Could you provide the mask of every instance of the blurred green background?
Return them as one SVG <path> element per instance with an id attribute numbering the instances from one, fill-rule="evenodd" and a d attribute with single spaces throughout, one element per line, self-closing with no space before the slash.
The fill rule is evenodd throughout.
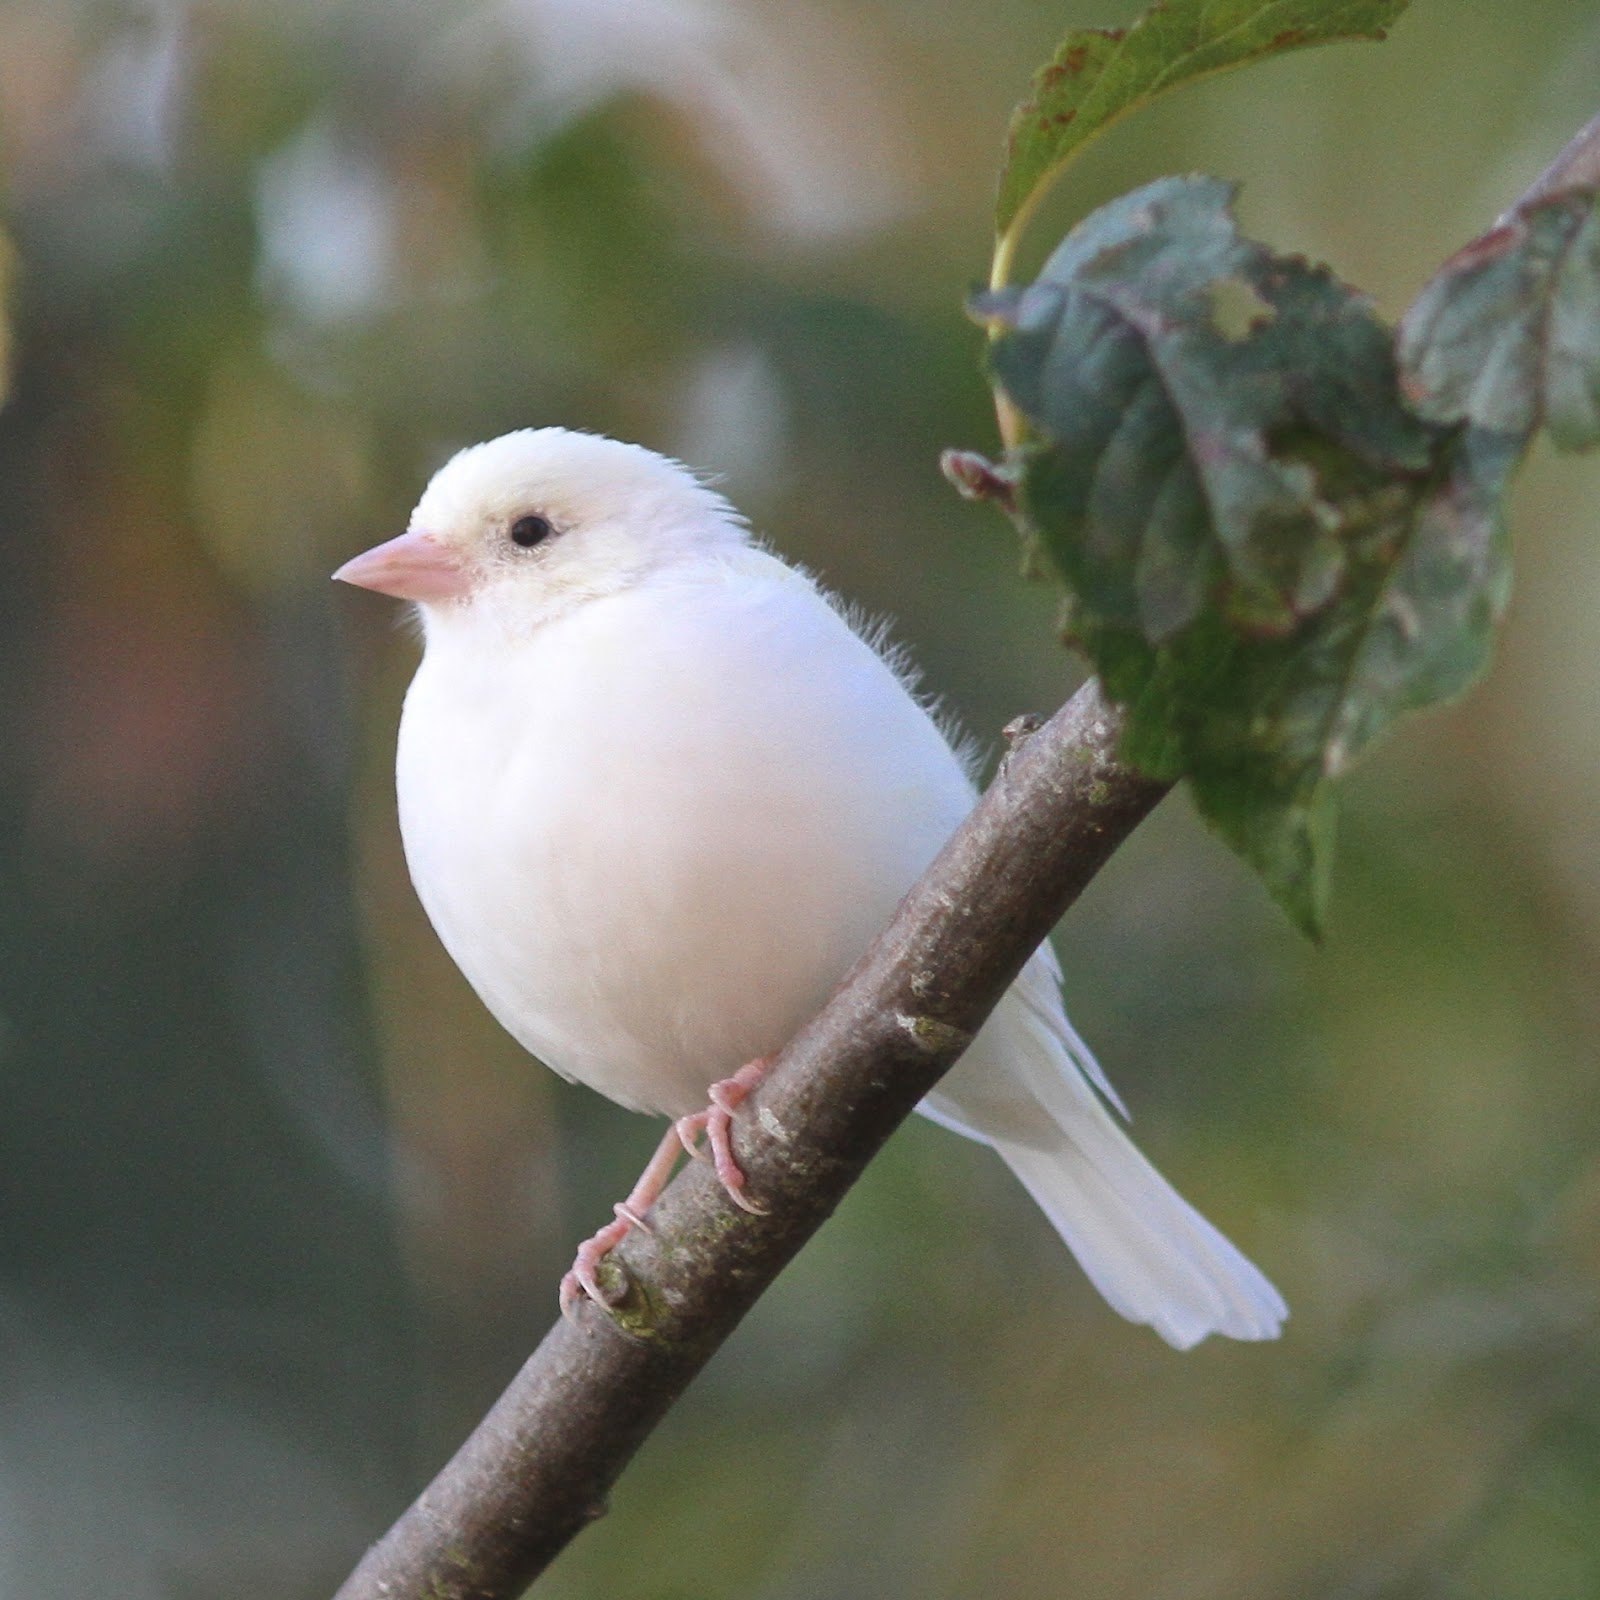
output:
<path id="1" fill-rule="evenodd" d="M 1057 705 L 1075 677 L 1002 519 L 956 500 L 936 472 L 940 447 L 994 442 L 963 292 L 986 271 L 992 167 L 1007 110 L 1064 25 L 1129 21 L 1123 0 L 145 0 L 0 4 L 0 118 L 11 263 L 10 395 L 0 430 L 0 1596 L 296 1600 L 324 1595 L 451 1449 L 549 1323 L 558 1273 L 635 1174 L 657 1130 L 532 1066 L 487 1018 L 436 946 L 404 878 L 390 793 L 394 719 L 416 648 L 387 603 L 327 583 L 336 562 L 400 528 L 427 474 L 456 446 L 519 425 L 560 422 L 632 437 L 713 470 L 776 545 L 897 626 L 941 693 L 986 743 L 1012 714 Z M 1133 1106 L 1143 1146 L 1280 1283 L 1294 1310 L 1281 1344 L 1175 1353 L 1106 1311 L 993 1157 L 924 1124 L 907 1128 L 641 1455 L 613 1502 L 541 1586 L 550 1598 L 889 1597 L 1565 1600 L 1600 1594 L 1600 1110 L 1593 1089 L 1600 1021 L 1600 470 L 1539 454 L 1517 491 L 1519 591 L 1491 681 L 1460 706 L 1407 727 L 1350 784 L 1329 941 L 1312 952 L 1177 797 L 1119 854 L 1059 932 L 1074 1017 Z M 1200 87 L 1120 128 L 1084 165 L 1035 234 L 1038 252 L 1081 209 L 1160 172 L 1202 169 L 1245 179 L 1244 220 L 1261 237 L 1330 261 L 1396 315 L 1442 256 L 1483 227 L 1597 106 L 1600 15 L 1578 0 L 1420 0 L 1388 44 L 1318 51 Z"/>

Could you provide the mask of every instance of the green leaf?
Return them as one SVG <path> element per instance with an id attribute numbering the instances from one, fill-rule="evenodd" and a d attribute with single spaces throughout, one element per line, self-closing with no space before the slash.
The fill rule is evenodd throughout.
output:
<path id="1" fill-rule="evenodd" d="M 1540 198 L 1517 208 L 1494 229 L 1459 252 L 1435 276 L 1401 322 L 1399 348 L 1405 392 L 1418 413 L 1441 422 L 1465 421 L 1477 427 L 1525 440 L 1542 422 L 1560 448 L 1574 450 L 1600 444 L 1600 195 L 1582 187 Z"/>
<path id="2" fill-rule="evenodd" d="M 1408 0 L 1167 0 L 1153 6 L 1127 30 L 1075 30 L 1064 36 L 1053 57 L 1035 76 L 1031 94 L 1013 112 L 996 205 L 996 233 L 1005 238 L 1070 156 L 1119 117 L 1167 91 L 1213 73 L 1302 46 L 1360 38 L 1381 39 Z"/>
<path id="3" fill-rule="evenodd" d="M 1523 453 L 1519 440 L 1470 427 L 1451 434 L 1441 447 L 1437 471 L 1424 492 L 1403 508 L 1393 558 L 1379 563 L 1376 588 L 1364 605 L 1361 630 L 1350 657 L 1336 715 L 1329 722 L 1323 763 L 1329 776 L 1339 776 L 1398 715 L 1452 699 L 1469 687 L 1487 666 L 1494 632 L 1510 597 L 1510 547 L 1503 509 L 1507 487 Z"/>
<path id="4" fill-rule="evenodd" d="M 974 309 L 1000 331 L 989 352 L 993 378 L 1034 432 L 997 470 L 1016 489 L 1018 517 L 1068 588 L 1070 630 L 1130 718 L 1124 754 L 1153 775 L 1188 779 L 1201 812 L 1258 871 L 1298 925 L 1314 935 L 1321 923 L 1333 826 L 1331 783 L 1399 714 L 1460 692 L 1482 668 L 1506 594 L 1508 570 L 1500 503 L 1521 442 L 1501 432 L 1431 423 L 1410 412 L 1400 395 L 1390 333 L 1366 301 L 1323 268 L 1276 255 L 1237 233 L 1228 185 L 1199 178 L 1160 180 L 1100 210 L 1067 236 L 1033 286 L 980 295 Z"/>
<path id="5" fill-rule="evenodd" d="M 1081 596 L 1105 616 L 1159 641 L 1193 620 L 1213 577 L 1227 575 L 1224 601 L 1235 622 L 1258 631 L 1283 632 L 1322 602 L 1340 570 L 1339 510 L 1322 491 L 1316 457 L 1323 437 L 1382 470 L 1425 471 L 1432 437 L 1397 399 L 1387 331 L 1362 300 L 1324 270 L 1281 259 L 1239 236 L 1230 211 L 1233 189 L 1213 179 L 1164 179 L 1111 203 L 1071 233 L 1030 288 L 979 295 L 974 309 L 1012 331 L 992 347 L 990 368 L 1008 397 L 1050 437 L 1052 470 L 1062 478 L 1063 538 L 1046 540 Z M 1251 301 L 1259 310 L 1242 332 L 1217 314 L 1222 302 Z"/>

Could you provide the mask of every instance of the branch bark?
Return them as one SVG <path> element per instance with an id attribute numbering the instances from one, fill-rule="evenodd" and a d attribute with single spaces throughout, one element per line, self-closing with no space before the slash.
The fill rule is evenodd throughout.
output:
<path id="1" fill-rule="evenodd" d="M 340 1589 L 335 1600 L 512 1600 L 605 1505 L 606 1494 L 640 1445 L 769 1284 L 829 1215 L 886 1139 L 957 1058 L 1033 952 L 1103 863 L 1168 790 L 1116 760 L 1123 719 L 1092 680 L 1046 724 L 1018 740 L 988 791 L 821 1014 L 792 1041 L 736 1119 L 735 1146 L 764 1217 L 732 1207 L 703 1163 L 688 1164 L 651 1211 L 651 1233 L 634 1232 L 606 1264 L 621 1299 L 610 1315 L 586 1303 L 571 1322 L 559 1320 L 471 1437 Z"/>

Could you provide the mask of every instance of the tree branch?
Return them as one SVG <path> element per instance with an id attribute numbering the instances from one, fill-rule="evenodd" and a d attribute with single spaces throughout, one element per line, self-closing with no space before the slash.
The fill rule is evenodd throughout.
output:
<path id="1" fill-rule="evenodd" d="M 559 1320 L 465 1445 L 342 1586 L 336 1600 L 511 1600 L 605 1507 L 605 1497 L 636 1450 L 769 1284 L 824 1221 L 890 1134 L 956 1059 L 1056 921 L 1168 788 L 1119 764 L 1115 753 L 1124 718 L 1090 681 L 1054 718 L 1016 743 L 991 787 L 821 1014 L 792 1041 L 736 1119 L 735 1141 L 753 1196 L 769 1213 L 754 1217 L 731 1206 L 704 1163 L 689 1163 L 651 1211 L 651 1233 L 636 1230 L 605 1265 L 622 1299 L 610 1315 L 585 1302 L 572 1322 Z"/>

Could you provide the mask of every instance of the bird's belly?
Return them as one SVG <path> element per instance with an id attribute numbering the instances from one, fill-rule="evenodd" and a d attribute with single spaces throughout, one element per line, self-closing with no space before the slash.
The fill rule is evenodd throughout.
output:
<path id="1" fill-rule="evenodd" d="M 459 724 L 450 748 L 430 734 L 427 771 L 417 771 L 401 738 L 401 818 L 412 876 L 441 939 L 490 1010 L 525 1047 L 554 1069 L 636 1109 L 679 1115 L 704 1105 L 707 1086 L 748 1060 L 775 1052 L 816 1011 L 883 923 L 953 823 L 918 833 L 891 796 L 840 795 L 814 776 L 776 768 L 770 752 L 697 724 L 678 728 L 638 706 L 607 716 L 590 704 L 587 724 L 551 706 L 548 724 L 524 720 L 511 739 Z"/>

